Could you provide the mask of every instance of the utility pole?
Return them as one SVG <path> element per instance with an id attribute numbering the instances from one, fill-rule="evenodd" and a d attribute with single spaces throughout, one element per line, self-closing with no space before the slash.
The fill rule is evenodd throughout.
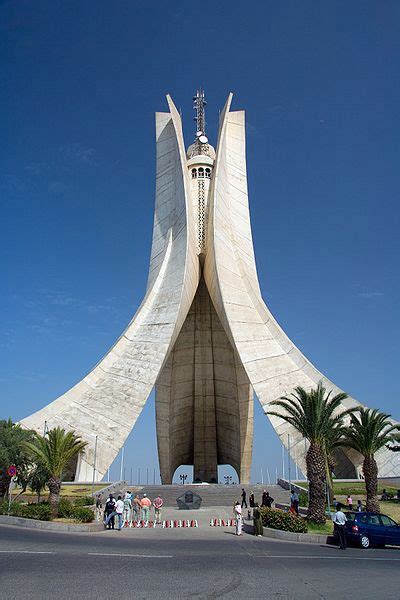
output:
<path id="1" fill-rule="evenodd" d="M 94 455 L 93 464 L 93 468 L 92 487 L 92 497 L 94 497 L 94 485 L 95 479 L 96 467 L 97 449 L 98 437 L 96 434 L 95 438 Z"/>
<path id="2" fill-rule="evenodd" d="M 290 435 L 288 432 L 288 472 L 289 486 L 289 490 L 291 490 L 291 466 L 290 443 Z"/>
<path id="3" fill-rule="evenodd" d="M 147 466 L 146 471 L 146 485 L 150 484 L 149 483 L 149 470 Z"/>
<path id="4" fill-rule="evenodd" d="M 141 470 L 139 466 L 138 471 L 138 483 L 140 486 L 140 474 Z"/>
<path id="5" fill-rule="evenodd" d="M 282 442 L 282 479 L 285 480 L 285 466 L 284 455 L 285 447 L 284 449 L 284 445 Z"/>
<path id="6" fill-rule="evenodd" d="M 120 473 L 120 480 L 124 479 L 123 478 L 123 474 L 124 460 L 124 446 L 122 446 L 121 458 Z"/>

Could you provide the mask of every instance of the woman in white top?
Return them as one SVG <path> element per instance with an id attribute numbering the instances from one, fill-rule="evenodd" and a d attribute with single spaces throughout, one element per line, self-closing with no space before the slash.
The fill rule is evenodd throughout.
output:
<path id="1" fill-rule="evenodd" d="M 235 532 L 237 536 L 242 534 L 242 510 L 241 506 L 239 502 L 236 502 L 236 503 L 234 507 L 234 512 L 236 520 L 236 528 Z"/>

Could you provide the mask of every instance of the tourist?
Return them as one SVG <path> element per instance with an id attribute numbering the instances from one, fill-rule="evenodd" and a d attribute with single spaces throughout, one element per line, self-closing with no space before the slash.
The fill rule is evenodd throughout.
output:
<path id="1" fill-rule="evenodd" d="M 332 515 L 332 520 L 334 524 L 336 533 L 337 533 L 339 539 L 340 549 L 346 549 L 347 544 L 346 539 L 345 524 L 347 520 L 345 515 L 341 509 L 341 504 L 337 504 L 336 512 Z"/>
<path id="2" fill-rule="evenodd" d="M 350 511 L 351 510 L 352 510 L 353 505 L 353 501 L 351 495 L 348 495 L 347 498 L 347 505 Z"/>
<path id="3" fill-rule="evenodd" d="M 148 521 L 149 519 L 150 513 L 151 501 L 147 496 L 145 492 L 142 499 L 140 503 L 141 504 L 142 516 L 142 520 L 144 521 Z"/>
<path id="4" fill-rule="evenodd" d="M 235 531 L 236 535 L 241 535 L 242 533 L 242 509 L 241 504 L 237 501 L 234 507 L 234 514 L 236 521 L 236 526 Z"/>
<path id="5" fill-rule="evenodd" d="M 115 512 L 118 519 L 118 530 L 120 531 L 122 528 L 123 521 L 124 503 L 121 496 L 119 494 L 115 507 Z"/>
<path id="6" fill-rule="evenodd" d="M 130 492 L 126 492 L 125 497 L 123 501 L 123 522 L 122 527 L 124 527 L 126 522 L 130 526 L 132 525 L 132 521 L 131 517 L 132 513 L 132 505 L 131 496 Z"/>
<path id="7" fill-rule="evenodd" d="M 246 492 L 244 488 L 242 488 L 241 497 L 242 499 L 241 504 L 241 508 L 245 507 L 246 509 L 247 507 Z"/>
<path id="8" fill-rule="evenodd" d="M 262 497 L 262 506 L 264 506 L 268 508 L 271 508 L 272 504 L 274 501 L 274 500 L 270 495 L 268 491 L 264 490 Z"/>
<path id="9" fill-rule="evenodd" d="M 137 521 L 140 519 L 141 503 L 139 496 L 136 494 L 133 500 L 132 506 L 133 516 L 133 521 Z"/>
<path id="10" fill-rule="evenodd" d="M 255 500 L 253 491 L 252 490 L 249 496 L 249 502 L 250 508 L 254 508 L 255 504 Z"/>
<path id="11" fill-rule="evenodd" d="M 158 497 L 154 499 L 153 503 L 155 514 L 155 522 L 160 524 L 161 520 L 161 512 L 163 504 L 163 502 L 162 498 L 158 496 Z"/>
<path id="12" fill-rule="evenodd" d="M 116 503 L 114 498 L 111 493 L 109 497 L 107 500 L 105 505 L 104 516 L 104 523 L 105 527 L 108 527 L 108 529 L 114 529 L 115 521 L 115 505 Z"/>
<path id="13" fill-rule="evenodd" d="M 360 499 L 358 500 L 357 501 L 357 512 L 362 512 L 363 510 L 362 503 Z"/>
<path id="14" fill-rule="evenodd" d="M 291 509 L 293 509 L 293 512 L 298 515 L 299 513 L 299 496 L 297 492 L 293 489 L 292 489 L 290 501 L 291 505 Z"/>
<path id="15" fill-rule="evenodd" d="M 133 500 L 132 499 L 132 494 L 128 489 L 125 493 L 124 500 L 127 499 Z"/>
<path id="16" fill-rule="evenodd" d="M 260 537 L 263 535 L 263 527 L 261 513 L 258 503 L 256 503 L 253 510 L 253 514 L 254 534 L 255 536 Z"/>
<path id="17" fill-rule="evenodd" d="M 96 498 L 96 520 L 99 521 L 101 520 L 102 512 L 102 506 L 101 497 L 99 494 Z"/>

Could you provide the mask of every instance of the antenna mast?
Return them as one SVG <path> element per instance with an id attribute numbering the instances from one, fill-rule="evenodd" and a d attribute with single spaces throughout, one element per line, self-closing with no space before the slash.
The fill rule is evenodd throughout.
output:
<path id="1" fill-rule="evenodd" d="M 196 112 L 196 116 L 193 118 L 196 123 L 196 137 L 198 137 L 205 134 L 206 121 L 205 120 L 205 107 L 207 103 L 205 99 L 204 90 L 201 89 L 197 90 L 196 96 L 193 97 L 194 105 L 194 109 Z"/>

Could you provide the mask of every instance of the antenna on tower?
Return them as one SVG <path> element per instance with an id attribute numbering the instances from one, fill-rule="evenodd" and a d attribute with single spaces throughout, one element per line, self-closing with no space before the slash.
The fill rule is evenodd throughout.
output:
<path id="1" fill-rule="evenodd" d="M 198 138 L 203 135 L 205 135 L 206 122 L 205 119 L 205 107 L 207 103 L 205 99 L 204 90 L 200 89 L 196 91 L 196 95 L 193 98 L 194 103 L 194 107 L 193 107 L 196 112 L 196 116 L 193 118 L 196 123 L 196 137 Z"/>

